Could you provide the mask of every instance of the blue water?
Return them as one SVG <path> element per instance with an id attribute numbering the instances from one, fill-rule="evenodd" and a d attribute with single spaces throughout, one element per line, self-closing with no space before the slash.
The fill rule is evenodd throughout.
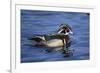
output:
<path id="1" fill-rule="evenodd" d="M 78 60 L 89 60 L 89 14 L 87 13 L 70 12 L 61 12 L 43 11 L 27 10 L 21 10 L 21 61 L 22 63 L 31 62 L 38 62 L 55 61 L 61 61 Z M 37 34 L 41 35 L 46 34 L 50 34 L 57 33 L 57 31 L 59 28 L 59 27 L 62 23 L 69 24 L 70 27 L 71 25 L 74 34 L 72 36 L 71 34 L 72 43 L 70 47 L 69 48 L 73 50 L 74 50 L 73 55 L 68 57 L 64 57 L 62 53 L 59 52 L 54 50 L 54 51 L 48 53 L 48 52 L 44 50 L 47 48 L 39 48 L 32 46 L 32 42 L 28 39 L 31 38 L 33 38 L 31 37 L 35 35 L 33 34 Z"/>

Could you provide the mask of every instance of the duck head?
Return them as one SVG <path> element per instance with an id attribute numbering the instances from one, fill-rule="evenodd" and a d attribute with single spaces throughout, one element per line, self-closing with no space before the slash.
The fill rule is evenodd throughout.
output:
<path id="1" fill-rule="evenodd" d="M 68 34 L 73 34 L 72 30 L 70 26 L 66 24 L 61 24 L 59 29 L 58 32 L 59 34 L 70 35 Z"/>

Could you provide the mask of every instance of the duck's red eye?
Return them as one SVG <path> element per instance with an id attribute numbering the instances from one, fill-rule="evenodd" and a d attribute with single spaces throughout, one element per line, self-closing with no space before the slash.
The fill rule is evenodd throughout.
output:
<path id="1" fill-rule="evenodd" d="M 69 32 L 69 30 L 66 31 Z"/>

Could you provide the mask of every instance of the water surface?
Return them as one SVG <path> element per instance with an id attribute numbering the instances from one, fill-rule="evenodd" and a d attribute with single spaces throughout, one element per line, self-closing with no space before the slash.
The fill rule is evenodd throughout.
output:
<path id="1" fill-rule="evenodd" d="M 38 62 L 55 61 L 61 61 L 78 60 L 88 60 L 89 58 L 89 14 L 87 13 L 70 12 L 62 12 L 44 11 L 28 10 L 21 10 L 21 61 L 22 63 L 31 62 Z M 54 51 L 53 51 L 49 53 L 44 50 L 45 49 L 47 48 L 39 48 L 32 46 L 32 42 L 28 39 L 34 36 L 36 34 L 42 35 L 45 34 L 50 34 L 57 33 L 57 29 L 58 30 L 60 25 L 64 23 L 67 24 L 69 24 L 71 26 L 74 34 L 72 36 L 71 34 L 72 41 L 72 45 L 71 43 L 70 49 L 74 50 L 73 55 L 74 56 L 64 57 L 63 56 L 60 52 Z"/>

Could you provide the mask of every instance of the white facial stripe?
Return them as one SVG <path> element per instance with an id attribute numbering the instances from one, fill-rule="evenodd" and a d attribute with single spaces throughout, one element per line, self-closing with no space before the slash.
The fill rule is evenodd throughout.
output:
<path id="1" fill-rule="evenodd" d="M 62 29 L 57 33 L 61 33 L 63 29 Z"/>

